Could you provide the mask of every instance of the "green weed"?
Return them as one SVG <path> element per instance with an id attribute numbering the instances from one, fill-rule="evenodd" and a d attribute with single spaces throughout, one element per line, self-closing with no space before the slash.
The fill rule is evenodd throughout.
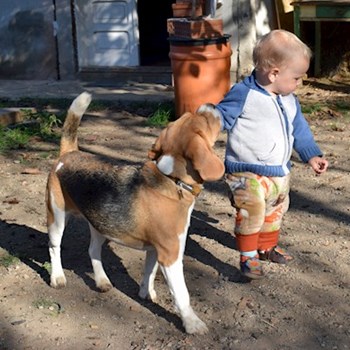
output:
<path id="1" fill-rule="evenodd" d="M 335 104 L 336 109 L 343 114 L 344 117 L 350 117 L 350 103 L 348 102 L 341 101 L 337 101 Z"/>
<path id="2" fill-rule="evenodd" d="M 31 135 L 26 132 L 26 131 L 19 129 L 5 129 L 1 127 L 0 128 L 0 153 L 3 153 L 7 151 L 17 149 L 24 148 L 25 146 L 28 142 L 31 136 Z"/>
<path id="3" fill-rule="evenodd" d="M 325 118 L 330 117 L 339 117 L 341 116 L 346 118 L 350 118 L 350 103 L 342 100 L 336 101 L 328 101 L 310 104 L 310 103 L 304 101 L 302 105 L 302 112 L 306 115 L 313 117 L 321 117 Z"/>
<path id="4" fill-rule="evenodd" d="M 169 122 L 171 118 L 171 110 L 163 107 L 159 107 L 147 120 L 147 125 L 152 126 L 158 127 L 162 127 L 166 126 Z"/>
<path id="5" fill-rule="evenodd" d="M 50 274 L 51 274 L 52 267 L 50 262 L 46 262 L 41 266 Z"/>
<path id="6" fill-rule="evenodd" d="M 302 108 L 302 112 L 305 114 L 310 114 L 321 111 L 322 109 L 322 105 L 318 103 L 314 103 L 316 104 L 308 105 L 303 105 Z"/>
<path id="7" fill-rule="evenodd" d="M 48 299 L 42 298 L 36 299 L 38 300 L 33 301 L 32 305 L 36 308 L 40 310 L 44 310 L 44 311 L 48 312 L 48 314 L 52 316 L 56 316 L 64 311 L 60 304 L 57 302 Z"/>
<path id="8" fill-rule="evenodd" d="M 0 154 L 12 150 L 20 149 L 26 147 L 31 138 L 36 136 L 45 141 L 56 141 L 59 137 L 55 130 L 63 124 L 61 118 L 54 114 L 45 111 L 39 112 L 34 112 L 31 110 L 27 110 L 23 109 L 22 111 L 24 118 L 24 122 L 14 126 L 5 128 L 0 126 Z"/>
<path id="9" fill-rule="evenodd" d="M 15 256 L 10 254 L 7 254 L 3 256 L 0 256 L 0 266 L 2 266 L 6 268 L 8 268 L 11 266 L 19 264 L 20 260 L 19 258 Z"/>
<path id="10" fill-rule="evenodd" d="M 52 113 L 45 111 L 38 112 L 34 112 L 31 110 L 22 110 L 25 120 L 32 122 L 32 124 L 27 127 L 31 133 L 46 139 L 50 138 L 55 135 L 54 130 L 62 125 L 62 119 L 56 115 Z"/>

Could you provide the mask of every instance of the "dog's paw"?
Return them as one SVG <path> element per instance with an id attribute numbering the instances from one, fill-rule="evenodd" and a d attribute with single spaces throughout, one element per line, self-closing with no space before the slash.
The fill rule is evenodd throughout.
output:
<path id="1" fill-rule="evenodd" d="M 150 301 L 155 302 L 157 299 L 157 295 L 155 291 L 155 290 L 148 291 L 146 288 L 143 288 L 141 287 L 138 294 L 140 298 L 146 300 L 144 299 L 152 300 Z"/>
<path id="2" fill-rule="evenodd" d="M 208 329 L 205 323 L 197 316 L 193 313 L 192 315 L 187 317 L 183 319 L 183 325 L 186 331 L 186 333 L 191 334 L 204 334 L 208 332 Z"/>
<path id="3" fill-rule="evenodd" d="M 108 279 L 105 279 L 100 281 L 98 282 L 100 283 L 96 283 L 96 287 L 98 288 L 100 292 L 107 292 L 113 288 L 113 287 L 111 283 Z"/>
<path id="4" fill-rule="evenodd" d="M 66 279 L 64 275 L 63 276 L 59 276 L 57 277 L 51 276 L 50 283 L 51 287 L 58 289 L 63 288 L 67 285 Z"/>

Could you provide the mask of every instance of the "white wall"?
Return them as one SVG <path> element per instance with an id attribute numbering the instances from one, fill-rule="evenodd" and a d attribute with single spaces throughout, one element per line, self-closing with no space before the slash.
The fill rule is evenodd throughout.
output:
<path id="1" fill-rule="evenodd" d="M 0 3 L 0 77 L 5 78 L 11 78 L 24 79 L 28 78 L 39 79 L 47 79 L 56 78 L 56 67 L 55 42 L 53 34 L 53 9 L 52 0 L 29 0 L 25 1 L 17 0 L 2 0 Z"/>
<path id="2" fill-rule="evenodd" d="M 273 0 L 222 0 L 222 6 L 216 11 L 216 18 L 222 18 L 224 22 L 224 32 L 231 35 L 230 41 L 232 46 L 231 67 L 231 78 L 232 82 L 238 81 L 244 76 L 250 73 L 253 67 L 252 60 L 252 54 L 253 48 L 258 37 L 266 33 L 275 28 L 275 13 L 273 5 Z"/>

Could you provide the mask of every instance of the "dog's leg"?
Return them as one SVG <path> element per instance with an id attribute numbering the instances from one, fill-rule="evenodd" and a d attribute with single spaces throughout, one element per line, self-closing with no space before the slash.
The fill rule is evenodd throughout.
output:
<path id="1" fill-rule="evenodd" d="M 61 288 L 66 286 L 66 280 L 62 266 L 61 259 L 61 243 L 66 221 L 66 213 L 62 210 L 53 205 L 54 222 L 48 227 L 49 241 L 49 251 L 51 262 L 51 268 L 50 285 L 55 288 Z"/>
<path id="2" fill-rule="evenodd" d="M 170 266 L 164 266 L 160 265 L 161 270 L 166 280 L 175 302 L 175 305 L 179 312 L 185 329 L 187 333 L 192 334 L 196 333 L 199 334 L 205 334 L 208 330 L 204 322 L 200 320 L 193 310 L 190 304 L 190 298 L 184 277 L 183 268 L 183 255 L 186 243 L 187 233 L 185 233 L 180 236 L 180 250 L 178 259 Z"/>
<path id="3" fill-rule="evenodd" d="M 109 291 L 112 287 L 112 285 L 104 270 L 102 263 L 101 256 L 101 252 L 102 246 L 106 239 L 89 223 L 91 237 L 89 249 L 89 253 L 94 273 L 94 277 L 96 286 L 100 291 L 105 292 Z"/>
<path id="4" fill-rule="evenodd" d="M 157 271 L 158 270 L 157 253 L 155 249 L 147 250 L 146 255 L 144 274 L 144 276 L 140 286 L 139 295 L 140 298 L 144 299 L 148 298 L 154 302 L 155 302 L 156 298 L 156 293 L 154 289 L 154 282 Z"/>

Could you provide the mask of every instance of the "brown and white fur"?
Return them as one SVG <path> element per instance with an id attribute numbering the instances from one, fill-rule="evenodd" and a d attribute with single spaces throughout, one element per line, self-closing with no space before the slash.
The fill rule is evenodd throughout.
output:
<path id="1" fill-rule="evenodd" d="M 62 266 L 60 247 L 64 229 L 70 214 L 82 215 L 89 223 L 91 238 L 89 253 L 93 268 L 96 286 L 102 291 L 108 291 L 112 285 L 103 268 L 101 257 L 101 247 L 106 239 L 138 249 L 146 249 L 146 258 L 144 276 L 139 289 L 139 297 L 155 300 L 154 280 L 159 265 L 165 278 L 187 333 L 206 333 L 207 327 L 192 310 L 183 272 L 183 257 L 191 214 L 198 194 L 204 181 L 212 181 L 221 178 L 224 172 L 224 164 L 215 154 L 212 148 L 220 132 L 220 117 L 205 109 L 195 114 L 187 113 L 164 129 L 149 152 L 149 160 L 140 168 L 128 166 L 116 167 L 98 157 L 78 150 L 77 132 L 80 121 L 91 100 L 91 95 L 85 92 L 78 96 L 69 108 L 63 128 L 60 150 L 60 156 L 49 175 L 47 187 L 47 221 L 49 236 L 49 251 L 52 265 L 51 286 L 56 288 L 65 287 L 66 280 Z"/>

